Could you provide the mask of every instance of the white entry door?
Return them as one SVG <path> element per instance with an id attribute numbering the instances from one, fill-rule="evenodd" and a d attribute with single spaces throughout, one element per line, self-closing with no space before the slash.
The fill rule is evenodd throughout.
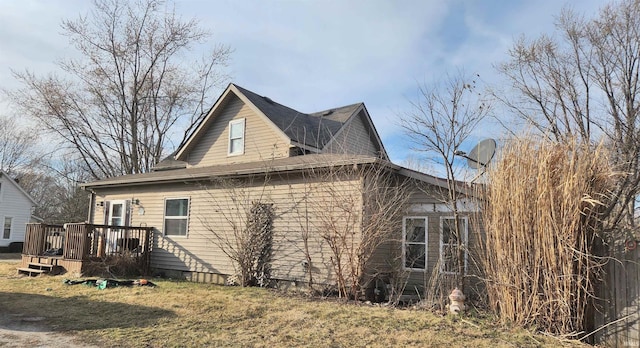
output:
<path id="1" fill-rule="evenodd" d="M 111 201 L 109 207 L 107 224 L 111 226 L 125 226 L 126 210 L 127 206 L 126 201 Z M 107 231 L 105 239 L 107 248 L 106 250 L 107 254 L 115 253 L 117 250 L 117 243 L 119 239 L 126 238 L 121 234 L 125 233 L 123 229 L 109 228 Z"/>
<path id="2" fill-rule="evenodd" d="M 109 209 L 109 213 L 108 224 L 114 226 L 124 226 L 125 212 L 126 201 L 111 201 Z"/>

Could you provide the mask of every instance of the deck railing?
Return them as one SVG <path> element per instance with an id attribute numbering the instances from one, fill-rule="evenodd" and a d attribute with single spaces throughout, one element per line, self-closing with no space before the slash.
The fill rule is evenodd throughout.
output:
<path id="1" fill-rule="evenodd" d="M 61 254 L 65 244 L 65 230 L 63 225 L 54 225 L 35 223 L 29 223 L 26 228 L 25 241 L 23 247 L 23 254 L 37 256 L 49 254 Z"/>
<path id="2" fill-rule="evenodd" d="M 27 225 L 23 254 L 35 256 L 60 256 L 65 259 L 74 260 L 87 260 L 94 258 L 125 254 L 135 257 L 142 257 L 144 262 L 148 263 L 152 240 L 151 235 L 153 228 L 147 227 L 96 225 L 85 223 L 70 223 L 63 226 L 32 223 Z"/>

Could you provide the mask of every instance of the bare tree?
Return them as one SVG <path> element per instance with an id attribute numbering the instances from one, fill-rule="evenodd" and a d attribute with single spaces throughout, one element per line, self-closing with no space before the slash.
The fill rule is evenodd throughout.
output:
<path id="1" fill-rule="evenodd" d="M 460 73 L 454 76 L 449 76 L 443 82 L 430 86 L 423 85 L 419 89 L 419 99 L 412 103 L 413 109 L 405 114 L 400 118 L 401 125 L 414 144 L 414 149 L 438 165 L 443 166 L 446 173 L 447 189 L 435 192 L 433 187 L 426 188 L 451 208 L 454 224 L 450 236 L 449 245 L 455 246 L 456 250 L 444 251 L 452 255 L 453 260 L 441 260 L 442 263 L 454 262 L 457 269 L 456 280 L 457 285 L 460 289 L 464 288 L 465 267 L 464 256 L 466 248 L 463 238 L 463 228 L 458 202 L 468 194 L 460 185 L 459 178 L 460 169 L 457 165 L 456 153 L 490 111 L 490 104 L 477 90 L 475 80 Z"/>
<path id="2" fill-rule="evenodd" d="M 36 202 L 34 215 L 43 219 L 47 223 L 56 223 L 81 222 L 87 220 L 87 207 L 89 203 L 88 193 L 80 188 L 79 184 L 87 181 L 89 174 L 80 164 L 78 160 L 74 160 L 71 156 L 67 156 L 66 160 L 54 166 L 49 163 L 54 161 L 42 161 L 37 165 L 15 172 L 14 176 L 24 190 L 30 194 Z"/>
<path id="3" fill-rule="evenodd" d="M 398 241 L 397 233 L 409 196 L 406 179 L 394 175 L 383 162 L 364 165 L 333 166 L 309 171 L 308 176 L 318 178 L 325 184 L 314 186 L 309 197 L 309 204 L 316 215 L 311 219 L 313 227 L 317 232 L 320 238 L 331 250 L 331 263 L 334 269 L 339 296 L 358 300 L 361 292 L 376 275 L 377 271 L 372 259 L 383 244 Z M 350 180 L 358 180 L 357 186 L 352 188 Z"/>
<path id="4" fill-rule="evenodd" d="M 232 262 L 238 282 L 242 286 L 268 285 L 273 257 L 273 221 L 276 217 L 274 204 L 270 200 L 266 188 L 268 181 L 268 175 L 261 177 L 240 179 L 226 178 L 215 178 L 202 186 L 207 204 L 207 210 L 196 214 L 208 233 L 210 241 L 219 248 Z"/>
<path id="5" fill-rule="evenodd" d="M 604 6 L 595 18 L 588 19 L 566 8 L 557 19 L 556 34 L 552 36 L 543 35 L 532 40 L 520 39 L 509 52 L 510 59 L 498 67 L 515 93 L 496 93 L 512 113 L 545 136 L 562 143 L 567 143 L 576 138 L 585 143 L 596 143 L 603 141 L 612 151 L 612 164 L 617 171 L 628 174 L 617 185 L 616 192 L 607 203 L 608 229 L 620 225 L 635 226 L 636 199 L 640 185 L 640 78 L 640 0 L 624 0 Z"/>
<path id="6" fill-rule="evenodd" d="M 37 164 L 42 154 L 37 150 L 37 134 L 33 129 L 25 128 L 17 123 L 15 119 L 4 116 L 0 118 L 0 169 L 11 175 L 15 175 L 17 171 L 25 170 Z"/>
<path id="7" fill-rule="evenodd" d="M 64 147 L 77 151 L 94 179 L 124 174 L 148 172 L 153 165 L 170 152 L 169 146 L 176 136 L 181 136 L 182 142 L 206 114 L 211 89 L 221 84 L 226 78 L 219 68 L 225 65 L 231 53 L 230 47 L 216 46 L 199 62 L 189 62 L 186 58 L 189 52 L 208 37 L 195 20 L 185 21 L 177 15 L 171 5 L 159 0 L 141 0 L 132 2 L 120 0 L 96 0 L 92 13 L 74 20 L 64 20 L 61 27 L 72 45 L 78 50 L 80 58 L 70 58 L 57 63 L 65 75 L 38 76 L 29 71 L 21 72 L 14 71 L 14 75 L 23 85 L 23 89 L 8 93 L 14 103 L 58 139 Z"/>

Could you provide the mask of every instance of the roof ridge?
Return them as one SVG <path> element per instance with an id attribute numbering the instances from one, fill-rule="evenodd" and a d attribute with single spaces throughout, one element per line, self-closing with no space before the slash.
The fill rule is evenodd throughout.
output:
<path id="1" fill-rule="evenodd" d="M 245 88 L 234 83 L 230 83 L 240 90 L 244 94 L 247 92 L 256 96 L 262 98 L 266 101 L 272 104 L 277 104 L 282 107 L 295 111 L 300 114 L 310 116 L 314 116 L 321 113 L 332 110 L 344 109 L 347 108 L 357 106 L 364 104 L 364 102 L 358 102 L 336 107 L 331 107 L 318 111 L 311 112 L 305 113 L 274 100 L 272 98 L 265 95 L 261 95 Z"/>
<path id="2" fill-rule="evenodd" d="M 329 111 L 333 111 L 342 109 L 346 109 L 352 107 L 359 106 L 365 103 L 361 102 L 358 102 L 356 103 L 350 104 L 342 106 L 337 107 L 333 107 L 326 109 L 310 113 L 308 114 L 311 116 L 317 117 L 316 115 L 325 113 L 325 112 Z"/>
<path id="3" fill-rule="evenodd" d="M 239 89 L 242 93 L 246 95 L 248 91 L 248 93 L 260 98 L 261 98 L 265 101 L 273 105 L 273 104 L 277 104 L 277 105 L 291 110 L 304 115 L 309 115 L 309 114 L 301 112 L 295 109 L 283 104 L 278 102 L 267 96 L 260 95 L 252 91 L 242 87 L 236 84 L 232 83 L 235 87 Z"/>

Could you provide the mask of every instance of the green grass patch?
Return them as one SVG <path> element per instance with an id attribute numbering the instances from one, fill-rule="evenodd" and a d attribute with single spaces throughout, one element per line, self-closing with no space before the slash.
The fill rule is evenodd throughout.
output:
<path id="1" fill-rule="evenodd" d="M 489 317 L 475 314 L 456 318 L 438 316 L 426 311 L 391 308 L 344 303 L 333 299 L 312 299 L 280 294 L 269 289 L 231 287 L 156 279 L 151 279 L 158 287 L 110 288 L 103 290 L 83 285 L 63 285 L 64 276 L 43 276 L 32 278 L 16 275 L 17 262 L 2 262 L 0 268 L 0 312 L 15 316 L 44 317 L 41 323 L 56 331 L 77 335 L 83 342 L 101 346 L 144 347 L 200 347 L 204 346 L 291 347 L 375 347 L 408 346 L 532 347 L 583 346 L 577 342 L 562 341 L 542 335 L 534 335 L 522 329 L 510 329 L 499 326 Z"/>

